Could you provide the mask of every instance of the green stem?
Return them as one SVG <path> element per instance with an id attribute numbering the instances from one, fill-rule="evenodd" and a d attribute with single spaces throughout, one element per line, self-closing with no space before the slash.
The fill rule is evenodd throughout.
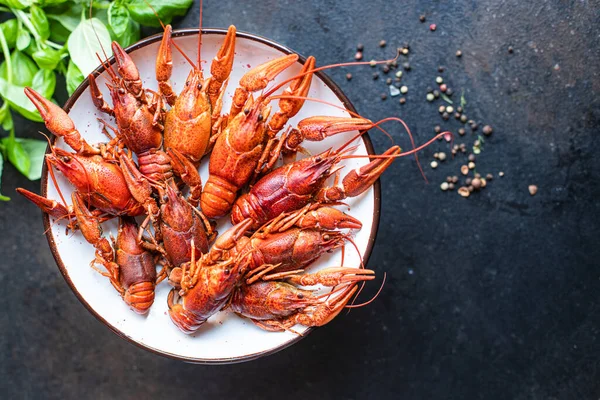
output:
<path id="1" fill-rule="evenodd" d="M 23 23 L 28 29 L 37 41 L 41 41 L 41 37 L 31 22 L 27 15 L 27 14 L 20 10 L 13 10 L 13 12 Z"/>
<path id="2" fill-rule="evenodd" d="M 46 40 L 45 43 L 46 44 L 51 47 L 56 48 L 54 49 L 60 50 L 64 47 L 63 46 L 57 43 L 53 42 L 49 40 Z"/>
<path id="3" fill-rule="evenodd" d="M 2 49 L 2 51 L 4 55 L 7 68 L 7 79 L 9 83 L 12 83 L 12 68 L 10 54 L 6 40 L 2 29 L 0 29 L 0 45 Z"/>

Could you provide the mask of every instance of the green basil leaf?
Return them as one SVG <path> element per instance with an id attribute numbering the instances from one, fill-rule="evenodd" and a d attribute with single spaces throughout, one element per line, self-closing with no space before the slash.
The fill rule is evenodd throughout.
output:
<path id="1" fill-rule="evenodd" d="M 32 57 L 39 67 L 43 69 L 54 70 L 62 58 L 62 53 L 59 51 L 49 47 L 38 50 L 33 53 Z"/>
<path id="2" fill-rule="evenodd" d="M 16 46 L 18 50 L 22 50 L 26 49 L 29 45 L 31 41 L 31 37 L 29 32 L 21 27 L 18 31 L 17 35 Z"/>
<path id="3" fill-rule="evenodd" d="M 59 23 L 70 32 L 74 31 L 77 27 L 81 21 L 82 9 L 82 4 L 72 4 L 68 7 L 65 7 L 65 10 L 60 9 L 56 9 L 48 10 L 47 15 L 48 19 L 55 21 Z M 55 15 L 54 11 L 58 12 Z"/>
<path id="4" fill-rule="evenodd" d="M 50 40 L 57 43 L 66 43 L 71 32 L 61 24 L 54 20 L 49 20 L 50 26 Z"/>
<path id="5" fill-rule="evenodd" d="M 13 18 L 0 24 L 0 29 L 2 29 L 4 35 L 9 49 L 15 48 L 18 34 L 18 24 L 17 19 Z"/>
<path id="6" fill-rule="evenodd" d="M 2 175 L 3 169 L 4 159 L 2 155 L 2 153 L 0 153 L 0 184 L 1 182 Z M 0 192 L 0 201 L 9 201 L 10 199 L 10 198 L 1 194 L 1 189 Z M 1 184 L 0 186 L 1 188 Z"/>
<path id="7" fill-rule="evenodd" d="M 15 85 L 26 86 L 32 85 L 31 84 L 33 77 L 38 70 L 37 66 L 25 53 L 18 51 L 13 51 L 10 57 L 11 61 L 12 75 L 12 80 Z M 0 77 L 8 80 L 8 72 L 5 60 L 0 66 Z"/>
<path id="8" fill-rule="evenodd" d="M 30 165 L 28 173 L 26 175 L 29 180 L 36 180 L 41 178 L 42 168 L 48 143 L 44 140 L 16 138 L 16 141 L 20 144 L 27 155 L 30 161 Z"/>
<path id="9" fill-rule="evenodd" d="M 24 93 L 24 86 L 20 86 L 13 83 L 9 83 L 6 79 L 0 76 L 0 95 L 8 102 L 12 109 L 18 112 L 26 118 L 39 122 L 43 122 L 43 120 L 34 106 Z"/>
<path id="10" fill-rule="evenodd" d="M 83 81 L 85 79 L 82 73 L 72 61 L 69 61 L 69 63 L 66 74 L 66 81 L 67 91 L 70 97 L 74 93 L 77 88 Z"/>
<path id="11" fill-rule="evenodd" d="M 194 0 L 173 0 L 169 1 L 157 0 L 129 0 L 126 5 L 133 19 L 142 25 L 146 26 L 161 27 L 160 23 L 153 11 L 148 5 L 149 3 L 158 14 L 163 23 L 169 24 L 175 16 L 184 16 Z"/>
<path id="12" fill-rule="evenodd" d="M 8 160 L 24 175 L 27 176 L 29 172 L 29 170 L 31 163 L 28 155 L 25 151 L 20 143 L 15 140 L 14 136 L 10 136 L 2 139 L 2 143 L 5 147 Z"/>
<path id="13" fill-rule="evenodd" d="M 39 93 L 45 98 L 50 99 L 54 93 L 56 85 L 56 78 L 55 74 L 52 70 L 44 69 L 40 69 L 35 75 L 32 82 L 32 88 Z"/>
<path id="14" fill-rule="evenodd" d="M 8 102 L 5 101 L 1 108 L 0 109 L 0 123 L 2 127 L 5 131 L 10 131 L 13 127 L 14 126 Z"/>
<path id="15" fill-rule="evenodd" d="M 0 0 L 0 4 L 3 4 L 11 8 L 15 9 L 22 10 L 30 6 L 34 3 L 34 0 Z"/>
<path id="16" fill-rule="evenodd" d="M 50 34 L 50 29 L 48 20 L 44 11 L 40 8 L 34 5 L 30 7 L 31 21 L 34 27 L 42 39 L 45 40 L 49 38 Z"/>
<path id="17" fill-rule="evenodd" d="M 65 3 L 71 0 L 37 0 L 37 3 L 42 7 L 52 6 Z"/>
<path id="18" fill-rule="evenodd" d="M 68 41 L 68 48 L 71 59 L 85 77 L 100 65 L 96 54 L 103 56 L 102 48 L 109 49 L 111 44 L 110 34 L 104 24 L 96 17 L 91 19 L 82 21 L 70 35 Z"/>
<path id="19" fill-rule="evenodd" d="M 129 25 L 130 17 L 129 12 L 126 7 L 118 2 L 114 2 L 109 5 L 108 11 L 108 23 L 110 27 L 113 31 L 117 37 L 122 37 L 128 29 Z"/>
<path id="20" fill-rule="evenodd" d="M 129 19 L 129 25 L 127 29 L 123 35 L 115 38 L 120 45 L 125 48 L 139 41 L 140 39 L 140 25 L 132 19 Z"/>

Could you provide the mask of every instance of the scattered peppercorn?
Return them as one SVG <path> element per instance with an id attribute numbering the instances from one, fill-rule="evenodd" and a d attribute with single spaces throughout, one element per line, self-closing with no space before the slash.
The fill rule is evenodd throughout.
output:
<path id="1" fill-rule="evenodd" d="M 468 168 L 470 169 L 474 169 L 476 165 L 475 164 L 474 162 L 469 162 L 468 164 Z"/>
<path id="2" fill-rule="evenodd" d="M 445 161 L 446 159 L 446 154 L 443 152 L 439 152 L 438 155 L 438 159 L 441 161 Z"/>
<path id="3" fill-rule="evenodd" d="M 472 180 L 471 178 L 467 178 L 465 181 L 465 183 L 468 187 L 469 186 L 472 184 Z"/>
<path id="4" fill-rule="evenodd" d="M 501 177 L 505 176 L 504 175 L 504 172 L 500 171 L 498 175 Z"/>
<path id="5" fill-rule="evenodd" d="M 403 74 L 404 73 L 400 70 L 398 70 L 395 74 L 395 75 L 397 78 L 401 78 Z"/>
<path id="6" fill-rule="evenodd" d="M 379 74 L 378 72 L 374 72 L 373 75 L 373 79 L 376 80 L 379 78 Z"/>
<path id="7" fill-rule="evenodd" d="M 403 68 L 407 71 L 411 70 L 411 67 L 409 62 L 405 62 L 404 64 L 403 62 Z"/>
<path id="8" fill-rule="evenodd" d="M 436 90 L 435 91 L 434 89 L 433 94 L 436 99 L 440 97 L 440 92 Z"/>
<path id="9" fill-rule="evenodd" d="M 346 78 L 349 82 L 352 78 L 352 74 L 351 73 L 348 73 L 346 74 Z"/>
<path id="10" fill-rule="evenodd" d="M 466 198 L 469 197 L 470 193 L 467 187 L 461 186 L 458 190 L 459 195 Z"/>
<path id="11" fill-rule="evenodd" d="M 444 67 L 440 65 L 439 67 L 438 65 L 438 71 L 439 73 L 443 73 L 445 71 L 445 67 Z"/>
<path id="12" fill-rule="evenodd" d="M 449 184 L 447 182 L 443 182 L 440 186 L 441 190 L 444 191 L 448 190 Z"/>
<path id="13" fill-rule="evenodd" d="M 486 179 L 491 181 L 492 179 L 493 181 L 493 175 L 490 173 L 489 172 L 486 176 Z"/>
<path id="14" fill-rule="evenodd" d="M 452 183 L 455 183 L 455 185 L 458 181 L 458 176 L 452 176 Z"/>
<path id="15" fill-rule="evenodd" d="M 447 88 L 446 93 L 446 95 L 451 97 L 453 94 L 453 90 L 451 88 Z"/>
<path id="16" fill-rule="evenodd" d="M 406 94 L 408 91 L 408 87 L 406 86 L 402 86 L 400 89 L 400 90 L 402 94 Z"/>
<path id="17" fill-rule="evenodd" d="M 446 181 L 446 182 L 450 183 L 452 182 L 452 178 L 451 176 L 447 176 Z"/>
<path id="18" fill-rule="evenodd" d="M 441 132 L 441 127 L 438 125 L 437 124 L 434 128 L 434 132 L 437 134 Z"/>
<path id="19" fill-rule="evenodd" d="M 435 24 L 431 24 L 429 28 L 432 32 L 436 30 L 437 29 L 437 25 Z"/>
<path id="20" fill-rule="evenodd" d="M 481 174 L 479 173 L 475 173 L 474 177 L 477 178 L 481 179 L 479 178 L 481 178 Z"/>
<path id="21" fill-rule="evenodd" d="M 445 84 L 441 84 L 440 87 L 440 91 L 445 93 L 447 90 L 447 85 Z"/>
<path id="22" fill-rule="evenodd" d="M 381 100 L 386 100 L 387 98 L 387 94 L 383 93 L 381 95 L 380 94 Z"/>
<path id="23" fill-rule="evenodd" d="M 485 125 L 482 130 L 483 134 L 487 136 L 491 135 L 493 131 L 492 127 L 489 125 Z"/>
<path id="24" fill-rule="evenodd" d="M 471 185 L 467 187 L 469 188 L 468 189 L 470 193 L 474 191 L 474 187 Z"/>
<path id="25" fill-rule="evenodd" d="M 452 113 L 454 110 L 455 109 L 451 106 L 448 106 L 446 110 L 448 113 Z"/>
<path id="26" fill-rule="evenodd" d="M 355 57 L 354 57 L 356 61 L 362 60 L 363 56 L 363 53 L 359 51 L 355 53 Z"/>
<path id="27" fill-rule="evenodd" d="M 359 51 L 363 51 L 364 47 L 365 46 L 361 43 L 357 44 L 357 50 Z"/>
<path id="28" fill-rule="evenodd" d="M 389 74 L 390 68 L 390 67 L 386 65 L 384 65 L 382 69 L 383 73 L 387 74 L 388 72 Z"/>
<path id="29" fill-rule="evenodd" d="M 402 104 L 402 105 L 406 103 L 406 98 L 402 97 L 401 99 L 400 97 L 399 103 Z"/>
<path id="30" fill-rule="evenodd" d="M 466 123 L 468 118 L 466 115 L 462 114 L 460 118 L 460 120 L 462 123 Z"/>
<path id="31" fill-rule="evenodd" d="M 508 52 L 509 54 L 513 54 L 514 50 L 512 46 L 509 46 L 508 48 Z"/>
<path id="32" fill-rule="evenodd" d="M 474 154 L 469 154 L 468 157 L 468 161 L 474 162 L 476 159 Z"/>
<path id="33" fill-rule="evenodd" d="M 469 169 L 467 165 L 462 165 L 460 170 L 463 175 L 468 175 L 469 171 Z"/>
<path id="34" fill-rule="evenodd" d="M 454 115 L 455 119 L 460 120 L 461 114 L 459 112 L 455 112 Z"/>
<path id="35" fill-rule="evenodd" d="M 463 110 L 462 106 L 458 106 L 457 108 L 457 112 L 462 113 L 463 111 Z"/>
<path id="36" fill-rule="evenodd" d="M 370 67 L 372 67 L 372 68 L 376 66 L 377 64 L 376 60 L 371 60 L 369 63 Z"/>
<path id="37" fill-rule="evenodd" d="M 482 178 L 481 179 L 481 188 L 485 188 L 487 186 L 487 182 L 486 179 Z"/>
<path id="38" fill-rule="evenodd" d="M 530 195 L 533 196 L 537 193 L 538 189 L 539 188 L 535 185 L 529 185 L 529 187 L 528 187 Z"/>
<path id="39" fill-rule="evenodd" d="M 446 112 L 445 111 L 442 115 L 442 117 L 446 122 L 449 119 L 450 115 Z"/>
<path id="40" fill-rule="evenodd" d="M 434 101 L 435 98 L 433 94 L 432 93 L 428 93 L 426 97 L 427 101 L 431 102 Z"/>
<path id="41" fill-rule="evenodd" d="M 481 188 L 482 187 L 482 183 L 480 178 L 474 178 L 472 181 L 471 186 L 472 184 L 473 188 L 477 190 Z"/>
<path id="42" fill-rule="evenodd" d="M 424 23 L 426 20 L 426 16 L 424 15 L 420 15 L 419 17 L 419 21 L 422 23 Z"/>
<path id="43" fill-rule="evenodd" d="M 464 128 L 459 128 L 458 131 L 459 135 L 463 136 L 463 134 L 464 136 L 466 132 Z"/>
<path id="44" fill-rule="evenodd" d="M 432 161 L 430 164 L 431 168 L 434 169 L 438 167 L 438 165 L 437 161 Z"/>
<path id="45" fill-rule="evenodd" d="M 449 183 L 448 185 L 448 189 L 450 190 L 454 190 L 455 188 L 455 184 L 453 183 Z"/>
<path id="46" fill-rule="evenodd" d="M 428 88 L 427 86 L 427 93 L 432 93 L 433 92 L 433 88 L 429 86 Z"/>
<path id="47" fill-rule="evenodd" d="M 461 50 L 457 50 L 456 53 L 456 57 L 460 57 L 459 58 L 462 56 L 462 52 Z"/>
<path id="48" fill-rule="evenodd" d="M 440 112 L 438 113 L 444 114 L 442 113 L 446 112 L 446 107 L 442 105 L 441 105 L 438 110 Z"/>
<path id="49" fill-rule="evenodd" d="M 471 129 L 474 131 L 478 130 L 478 124 L 474 122 L 471 125 Z"/>
<path id="50" fill-rule="evenodd" d="M 436 77 L 436 83 L 438 84 L 442 84 L 443 82 L 443 78 L 441 76 L 437 76 L 439 77 Z"/>
<path id="51" fill-rule="evenodd" d="M 385 40 L 381 40 L 379 43 L 379 47 L 385 47 L 387 43 Z"/>

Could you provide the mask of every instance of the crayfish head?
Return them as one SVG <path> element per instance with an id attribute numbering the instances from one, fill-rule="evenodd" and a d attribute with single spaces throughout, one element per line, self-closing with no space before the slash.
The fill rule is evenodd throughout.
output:
<path id="1" fill-rule="evenodd" d="M 331 174 L 332 166 L 338 161 L 338 157 L 332 155 L 332 150 L 330 149 L 317 155 L 294 162 L 291 167 L 288 174 L 288 182 L 292 182 L 296 193 L 306 194 L 315 193 L 324 182 Z"/>
<path id="2" fill-rule="evenodd" d="M 184 199 L 171 181 L 169 181 L 165 188 L 159 190 L 161 206 L 161 218 L 164 223 L 173 229 L 179 231 L 184 231 L 190 228 L 193 223 L 193 211 L 191 205 L 184 200 Z"/>
<path id="3" fill-rule="evenodd" d="M 89 184 L 89 176 L 93 168 L 92 163 L 100 160 L 95 157 L 86 157 L 55 147 L 52 153 L 46 154 L 46 159 L 55 167 L 77 188 L 84 187 Z"/>
<path id="4" fill-rule="evenodd" d="M 123 82 L 118 82 L 117 85 L 107 85 L 109 89 L 114 107 L 115 115 L 119 127 L 129 126 L 128 118 L 136 113 L 137 110 L 140 106 L 138 101 L 134 95 L 125 88 Z"/>
<path id="5" fill-rule="evenodd" d="M 195 69 L 191 69 L 182 91 L 176 101 L 174 108 L 175 110 L 179 110 L 187 115 L 195 117 L 203 112 L 211 112 L 211 105 L 207 94 L 207 90 L 209 85 L 209 79 L 204 80 L 202 71 L 194 68 Z"/>

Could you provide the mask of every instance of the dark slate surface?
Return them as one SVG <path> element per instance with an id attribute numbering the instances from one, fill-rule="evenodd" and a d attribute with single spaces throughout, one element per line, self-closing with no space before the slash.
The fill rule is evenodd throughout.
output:
<path id="1" fill-rule="evenodd" d="M 228 366 L 194 366 L 152 355 L 118 338 L 85 310 L 60 276 L 45 240 L 39 211 L 14 193 L 12 202 L 0 205 L 0 225 L 3 235 L 0 250 L 0 327 L 0 393 L 2 398 L 188 398 L 195 397 L 260 398 L 282 396 L 289 398 L 519 399 L 596 399 L 600 397 L 600 280 L 598 234 L 600 175 L 593 156 L 600 118 L 599 1 L 380 1 L 324 2 L 266 1 L 253 4 L 223 0 L 205 2 L 205 26 L 220 27 L 235 24 L 239 29 L 272 38 L 304 54 L 314 54 L 320 64 L 352 60 L 357 41 L 365 44 L 365 59 L 390 57 L 395 47 L 407 40 L 411 46 L 408 103 L 401 108 L 396 99 L 379 100 L 385 84 L 371 81 L 371 67 L 353 67 L 354 80 L 345 82 L 346 68 L 329 73 L 342 86 L 362 114 L 374 120 L 393 115 L 406 119 L 420 144 L 431 137 L 433 126 L 441 122 L 436 107 L 424 101 L 426 88 L 433 85 L 438 64 L 447 65 L 446 81 L 457 91 L 464 87 L 468 116 L 493 125 L 495 130 L 477 164 L 481 173 L 505 171 L 506 177 L 493 180 L 485 191 L 466 200 L 453 193 L 441 193 L 438 183 L 458 170 L 460 162 L 446 163 L 433 172 L 428 165 L 433 153 L 448 147 L 439 141 L 422 155 L 431 184 L 425 184 L 412 160 L 398 160 L 383 178 L 382 224 L 369 266 L 389 275 L 387 283 L 377 301 L 340 318 L 287 350 L 254 362 Z M 37 191 L 40 184 L 24 181 L 12 167 L 6 166 L 2 191 L 12 194 L 18 185 Z M 197 25 L 197 7 L 175 25 L 185 27 Z M 34 136 L 39 126 L 19 121 L 20 132 Z M 384 136 L 372 135 L 378 152 L 390 145 Z M 396 138 L 407 146 L 398 126 L 389 125 Z M 528 195 L 528 184 L 539 185 L 536 197 Z M 376 46 L 381 38 L 390 43 L 384 51 Z M 428 15 L 426 25 L 417 20 L 421 13 Z M 365 298 L 377 290 L 375 283 L 366 291 Z M 436 33 L 428 31 L 428 23 L 437 23 Z M 459 47 L 464 54 L 460 60 L 453 55 Z M 446 126 L 455 130 L 459 126 L 453 121 Z"/>

